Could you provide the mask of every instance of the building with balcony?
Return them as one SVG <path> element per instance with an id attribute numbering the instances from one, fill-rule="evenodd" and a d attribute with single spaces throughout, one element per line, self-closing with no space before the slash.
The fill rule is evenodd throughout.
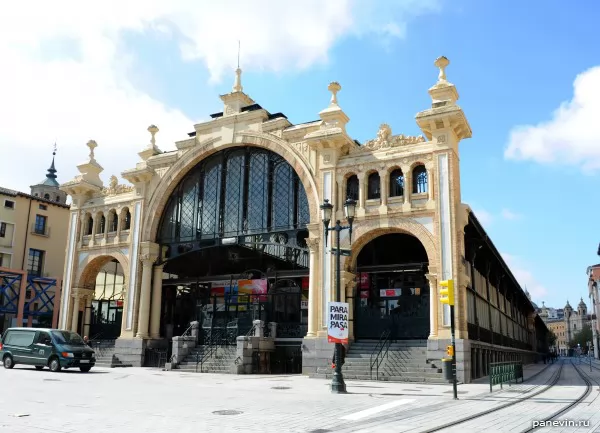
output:
<path id="1" fill-rule="evenodd" d="M 17 316 L 19 308 L 21 312 L 30 308 L 35 314 L 22 318 L 30 324 L 37 323 L 37 318 L 44 310 L 48 315 L 53 314 L 53 299 L 58 290 L 64 269 L 65 252 L 69 220 L 69 207 L 66 203 L 67 195 L 59 189 L 53 155 L 52 163 L 43 181 L 31 187 L 30 194 L 6 188 L 0 186 L 0 331 L 10 326 L 18 326 Z M 27 289 L 22 305 L 18 303 L 19 290 L 19 282 L 21 278 L 31 282 Z M 37 283 L 33 283 L 33 279 L 37 279 Z"/>

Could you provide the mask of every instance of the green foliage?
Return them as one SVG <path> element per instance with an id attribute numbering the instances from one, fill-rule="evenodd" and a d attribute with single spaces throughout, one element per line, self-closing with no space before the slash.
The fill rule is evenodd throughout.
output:
<path id="1" fill-rule="evenodd" d="M 556 343 L 557 339 L 557 337 L 554 333 L 553 331 L 549 331 L 547 335 L 547 341 L 548 347 L 554 347 Z"/>
<path id="2" fill-rule="evenodd" d="M 577 347 L 578 343 L 582 348 L 587 348 L 587 341 L 593 342 L 593 334 L 591 326 L 587 323 L 583 328 L 574 334 L 570 344 L 571 348 Z"/>

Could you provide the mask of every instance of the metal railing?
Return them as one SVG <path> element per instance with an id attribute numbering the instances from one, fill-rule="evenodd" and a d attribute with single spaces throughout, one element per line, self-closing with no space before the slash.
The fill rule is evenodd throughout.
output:
<path id="1" fill-rule="evenodd" d="M 388 355 L 388 351 L 391 341 L 390 337 L 392 332 L 387 328 L 381 335 L 377 345 L 371 353 L 370 358 L 370 375 L 371 381 L 374 366 L 376 370 L 376 380 L 378 380 L 379 372 L 379 366 Z"/>
<path id="2" fill-rule="evenodd" d="M 513 361 L 511 362 L 506 362 L 490 363 L 489 366 L 490 392 L 492 392 L 493 385 L 500 384 L 502 390 L 504 382 L 509 384 L 513 381 L 516 384 L 520 378 L 522 384 L 524 379 L 523 372 L 523 363 L 520 361 Z"/>

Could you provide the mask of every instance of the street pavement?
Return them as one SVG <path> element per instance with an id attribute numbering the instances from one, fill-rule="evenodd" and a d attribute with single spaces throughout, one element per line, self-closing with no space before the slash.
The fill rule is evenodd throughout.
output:
<path id="1" fill-rule="evenodd" d="M 73 370 L 56 373 L 18 366 L 11 370 L 0 370 L 0 432 L 14 433 L 53 432 L 116 432 L 120 433 L 157 432 L 275 432 L 279 433 L 376 432 L 421 432 L 483 410 L 496 407 L 540 389 L 558 370 L 559 366 L 539 364 L 525 367 L 525 379 L 541 371 L 531 382 L 503 387 L 496 386 L 490 395 L 488 383 L 459 385 L 458 401 L 452 398 L 452 386 L 421 383 L 396 383 L 361 381 L 347 381 L 348 395 L 331 394 L 329 381 L 298 376 L 224 375 L 183 373 L 141 368 L 95 369 L 85 375 Z M 482 423 L 472 421 L 441 431 L 521 431 L 531 426 L 531 420 L 546 416 L 555 409 L 582 394 L 586 385 L 567 361 L 557 386 L 537 397 L 480 419 Z M 565 415 L 562 419 L 589 419 L 591 426 L 576 430 L 569 426 L 565 431 L 594 431 L 600 424 L 600 388 L 597 383 L 586 401 Z M 600 369 L 593 368 L 592 374 L 587 366 L 589 376 L 600 384 Z M 560 427 L 544 428 L 535 431 L 561 431 Z"/>

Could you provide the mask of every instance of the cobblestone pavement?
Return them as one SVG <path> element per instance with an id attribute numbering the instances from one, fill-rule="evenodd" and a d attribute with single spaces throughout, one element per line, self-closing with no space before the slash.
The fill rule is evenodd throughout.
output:
<path id="1" fill-rule="evenodd" d="M 56 373 L 18 366 L 11 370 L 0 370 L 0 382 L 4 391 L 0 396 L 0 432 L 14 433 L 51 432 L 136 432 L 275 432 L 279 433 L 378 432 L 426 431 L 434 426 L 519 398 L 543 385 L 556 371 L 559 366 L 534 365 L 525 369 L 526 378 L 543 371 L 530 382 L 509 387 L 489 393 L 489 385 L 484 383 L 459 386 L 459 400 L 452 400 L 452 386 L 445 385 L 347 381 L 348 395 L 330 394 L 329 381 L 297 376 L 243 376 L 181 373 L 139 368 L 111 369 L 96 368 L 87 374 L 71 371 Z M 581 394 L 582 378 L 577 386 L 576 374 L 569 362 L 561 378 L 560 386 L 549 398 L 554 399 L 552 408 L 559 406 L 566 395 Z M 596 390 L 588 399 L 579 416 L 598 419 L 598 401 L 591 399 L 599 394 Z M 528 414 L 513 411 L 511 416 L 534 419 L 535 405 L 527 403 Z M 487 431 L 505 431 L 503 422 L 490 422 Z M 600 382 L 600 369 L 590 374 Z M 476 425 L 471 422 L 461 431 L 468 431 Z M 515 422 L 517 432 L 527 424 Z"/>

